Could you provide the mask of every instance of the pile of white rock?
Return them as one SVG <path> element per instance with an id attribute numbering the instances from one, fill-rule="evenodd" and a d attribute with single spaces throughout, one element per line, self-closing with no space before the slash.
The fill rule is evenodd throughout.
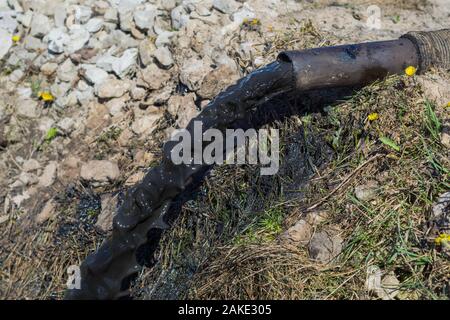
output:
<path id="1" fill-rule="evenodd" d="M 52 187 L 57 183 L 64 185 L 79 180 L 86 181 L 92 186 L 103 186 L 122 178 L 117 154 L 126 152 L 134 140 L 147 141 L 155 131 L 159 120 L 167 116 L 173 119 L 163 135 L 167 137 L 174 128 L 183 127 L 216 95 L 243 75 L 242 59 L 254 60 L 253 68 L 266 61 L 260 56 L 258 44 L 262 43 L 262 33 L 254 32 L 249 39 L 237 37 L 242 31 L 243 22 L 258 18 L 275 21 L 277 15 L 289 12 L 300 6 L 295 0 L 93 0 L 0 0 L 0 95 L 0 154 L 0 190 L 0 199 L 5 199 L 5 208 L 13 205 L 20 207 L 29 200 L 30 206 L 39 207 L 32 200 L 44 200 L 50 197 Z M 88 145 L 112 127 L 119 128 L 122 134 L 116 139 L 121 152 L 111 153 L 93 166 L 93 155 L 82 145 Z M 30 147 L 31 141 L 38 144 L 45 140 L 50 130 L 57 130 L 57 136 L 51 143 L 51 148 L 37 150 Z M 134 159 L 148 159 L 147 153 L 142 150 L 134 150 Z M 42 91 L 49 101 L 43 101 Z M 24 154 L 25 149 L 35 150 Z"/>
<path id="2" fill-rule="evenodd" d="M 159 105 L 166 103 L 173 92 L 174 87 L 169 81 L 179 76 L 183 84 L 193 91 L 201 90 L 203 79 L 217 66 L 226 66 L 226 72 L 238 74 L 236 63 L 226 52 L 226 42 L 232 33 L 237 30 L 244 19 L 255 18 L 255 11 L 249 4 L 232 0 L 109 0 L 87 1 L 55 0 L 0 0 L 0 59 L 6 59 L 6 64 L 16 69 L 9 77 L 12 82 L 21 81 L 29 63 L 39 68 L 44 76 L 56 75 L 50 89 L 55 98 L 57 107 L 65 107 L 89 102 L 97 97 L 103 99 L 117 98 L 129 92 L 136 100 L 144 99 L 149 91 L 157 91 L 152 101 Z M 208 99 L 216 92 L 206 89 L 212 93 L 203 98 Z M 14 37 L 21 38 L 13 42 Z"/>

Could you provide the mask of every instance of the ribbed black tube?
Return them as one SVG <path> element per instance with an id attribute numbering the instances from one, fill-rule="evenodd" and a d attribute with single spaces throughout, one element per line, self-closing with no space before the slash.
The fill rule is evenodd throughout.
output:
<path id="1" fill-rule="evenodd" d="M 137 261 L 136 252 L 138 248 L 146 243 L 149 229 L 167 229 L 166 219 L 171 202 L 179 194 L 189 185 L 193 176 L 206 168 L 206 165 L 173 164 L 170 157 L 171 151 L 176 143 L 170 141 L 165 144 L 163 151 L 163 158 L 160 165 L 150 170 L 141 183 L 131 188 L 127 193 L 123 203 L 114 219 L 112 236 L 104 242 L 96 252 L 88 256 L 81 266 L 81 289 L 72 289 L 67 291 L 65 299 L 115 299 L 127 294 L 122 287 L 124 279 L 139 271 L 141 267 Z M 246 113 L 277 93 L 288 91 L 292 89 L 292 67 L 289 63 L 280 61 L 272 63 L 251 73 L 221 93 L 196 117 L 191 120 L 186 129 L 192 133 L 194 121 L 201 121 L 203 130 L 214 128 L 222 131 L 231 127 L 237 121 L 245 118 Z"/>

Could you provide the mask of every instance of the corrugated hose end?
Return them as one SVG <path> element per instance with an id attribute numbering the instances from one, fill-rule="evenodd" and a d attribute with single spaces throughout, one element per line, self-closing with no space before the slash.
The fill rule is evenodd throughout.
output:
<path id="1" fill-rule="evenodd" d="M 445 69 L 450 69 L 450 29 L 444 29 L 442 30 L 427 32 L 409 32 L 401 37 L 408 39 L 414 43 L 419 53 L 419 72 L 425 72 L 433 67 Z"/>

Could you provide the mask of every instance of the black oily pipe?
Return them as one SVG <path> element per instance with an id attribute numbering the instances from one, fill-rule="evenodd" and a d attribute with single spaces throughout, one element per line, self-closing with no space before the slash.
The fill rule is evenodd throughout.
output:
<path id="1" fill-rule="evenodd" d="M 442 30 L 434 32 L 418 32 L 410 33 L 397 40 L 357 44 L 297 51 L 281 52 L 276 61 L 247 75 L 221 93 L 196 117 L 192 119 L 186 128 L 190 133 L 194 133 L 194 121 L 201 121 L 203 133 L 211 127 L 223 131 L 245 118 L 247 114 L 275 95 L 292 91 L 305 91 L 315 89 L 364 85 L 392 74 L 402 73 L 406 67 L 413 66 L 424 72 L 432 66 L 450 68 L 450 30 Z M 171 152 L 177 141 L 167 141 L 163 148 L 163 156 L 160 165 L 151 169 L 140 183 L 129 189 L 122 204 L 114 218 L 112 235 L 105 241 L 97 251 L 89 255 L 81 265 L 81 288 L 67 290 L 65 299 L 116 299 L 129 294 L 124 285 L 125 280 L 140 270 L 141 266 L 137 260 L 136 253 L 140 247 L 146 244 L 151 230 L 168 228 L 167 220 L 169 208 L 174 198 L 182 193 L 192 182 L 195 176 L 209 169 L 209 165 L 187 164 L 175 165 L 171 160 Z"/>

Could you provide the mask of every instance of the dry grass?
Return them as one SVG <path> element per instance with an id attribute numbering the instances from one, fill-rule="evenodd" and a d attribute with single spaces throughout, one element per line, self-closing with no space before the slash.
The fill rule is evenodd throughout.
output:
<path id="1" fill-rule="evenodd" d="M 315 288 L 320 295 L 321 288 L 333 286 L 337 289 L 341 278 L 355 276 L 350 272 L 345 272 L 334 266 L 325 266 L 313 263 L 307 257 L 304 251 L 296 247 L 281 243 L 273 243 L 265 245 L 252 245 L 218 248 L 223 254 L 208 267 L 205 272 L 200 272 L 195 278 L 197 284 L 190 292 L 192 297 L 203 299 L 302 299 L 315 298 L 311 288 Z"/>
<path id="2" fill-rule="evenodd" d="M 58 219 L 48 222 L 42 226 L 37 226 L 32 223 L 18 219 L 10 219 L 6 226 L 1 226 L 2 237 L 1 242 L 2 249 L 0 253 L 1 268 L 0 281 L 0 297 L 10 299 L 51 299 L 62 298 L 68 276 L 66 270 L 71 265 L 79 265 L 84 258 L 91 250 L 99 245 L 99 239 L 91 230 L 87 230 L 76 222 L 75 217 L 70 215 L 74 214 L 76 209 L 60 206 L 60 215 Z M 65 232 L 64 227 L 73 229 Z"/>

